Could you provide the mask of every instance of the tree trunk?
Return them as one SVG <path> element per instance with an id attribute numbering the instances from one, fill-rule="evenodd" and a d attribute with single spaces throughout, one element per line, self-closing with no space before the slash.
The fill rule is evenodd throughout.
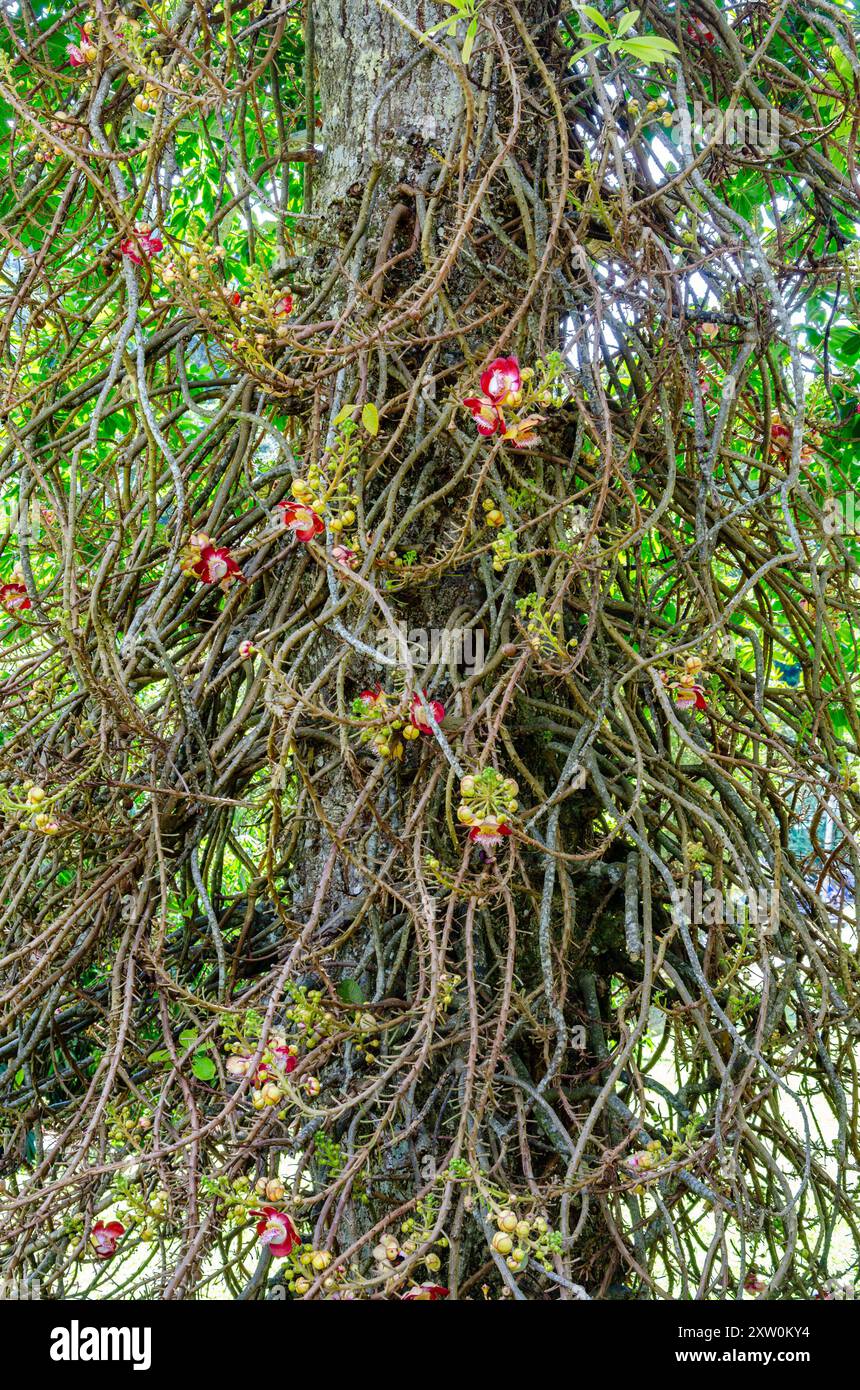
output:
<path id="1" fill-rule="evenodd" d="M 532 305 L 502 347 L 528 365 L 561 348 L 563 309 L 549 253 L 543 261 L 523 220 L 531 182 L 567 180 L 558 130 L 530 94 L 543 62 L 503 11 L 498 33 L 512 64 L 510 75 L 479 52 L 466 75 L 455 42 L 437 34 L 434 48 L 417 39 L 445 12 L 412 2 L 395 11 L 372 0 L 321 0 L 313 8 L 324 151 L 313 178 L 314 252 L 308 277 L 321 293 L 316 316 L 332 323 L 326 362 L 317 372 L 317 412 L 311 432 L 324 465 L 333 453 L 333 421 L 346 403 L 376 405 L 382 423 L 378 439 L 365 439 L 360 504 L 366 524 L 362 549 L 378 552 L 334 633 L 330 623 L 313 644 L 304 673 L 307 684 L 338 661 L 347 700 L 378 682 L 394 697 L 429 679 L 445 706 L 444 741 L 410 742 L 401 762 L 378 763 L 352 740 L 344 760 L 317 758 L 314 794 L 321 818 L 306 822 L 294 915 L 311 923 L 322 979 L 354 979 L 382 1024 L 392 1017 L 386 998 L 404 1001 L 421 1021 L 394 1074 L 391 1115 L 404 1140 L 386 1147 L 383 1125 L 362 1149 L 355 1167 L 377 1199 L 352 1211 L 343 1226 L 353 1237 L 418 1190 L 434 1190 L 432 1175 L 453 1157 L 479 1171 L 492 1162 L 491 1092 L 503 1074 L 511 1098 L 493 1124 L 537 1123 L 543 1164 L 563 1175 L 573 1144 L 541 1098 L 562 1077 L 604 1062 L 602 979 L 564 980 L 570 935 L 570 880 L 540 856 L 525 869 L 516 850 L 512 885 L 500 857 L 453 843 L 447 821 L 461 774 L 485 763 L 530 777 L 529 801 L 563 783 L 568 771 L 543 736 L 521 732 L 510 745 L 495 744 L 492 715 L 511 700 L 536 651 L 492 615 L 501 580 L 530 589 L 526 562 L 495 570 L 488 553 L 492 530 L 451 563 L 456 517 L 478 513 L 472 528 L 480 535 L 482 495 L 505 506 L 505 489 L 530 476 L 540 492 L 545 462 L 522 454 L 506 458 L 476 437 L 459 399 L 475 391 L 482 368 L 497 349 L 497 335 L 522 306 L 524 267 L 530 267 Z M 478 1074 L 466 1040 L 457 1041 L 438 1065 L 427 1054 L 435 1016 L 453 1036 L 474 1014 L 473 990 L 487 1000 L 515 970 L 525 992 L 545 996 L 536 1036 L 519 1026 L 516 1046 L 503 1043 L 515 1020 L 504 1004 L 488 1073 Z M 403 662 L 382 666 L 369 652 L 391 653 L 390 620 L 412 633 L 476 624 L 491 677 L 462 666 L 430 666 L 411 678 Z M 486 1264 L 487 1197 L 436 1184 L 443 1194 L 440 1225 L 454 1221 L 459 1234 L 448 1280 L 458 1289 Z M 601 1281 L 616 1261 L 598 1223 L 593 1245 L 581 1244 L 590 1279 Z M 573 428 L 560 417 L 546 420 L 543 449 L 564 460 L 573 448 Z M 561 819 L 563 837 L 579 839 L 594 810 L 566 803 Z M 535 941 L 532 876 L 546 876 L 543 940 Z M 620 916 L 604 913 L 600 950 L 618 951 Z M 605 895 L 605 882 L 597 878 L 578 887 L 582 914 Z M 515 132 L 529 155 L 520 164 L 490 128 Z M 587 1050 L 571 1054 L 570 1022 L 590 1024 Z M 295 750 L 308 785 L 315 741 L 298 739 Z M 402 1026 L 383 1033 L 383 1046 L 395 1053 L 410 1035 Z M 414 583 L 391 563 L 412 551 L 418 558 Z M 325 948 L 358 920 L 345 953 Z M 449 1015 L 440 1003 L 452 977 L 460 982 Z M 480 892 L 448 891 L 452 882 L 477 879 Z M 329 592 L 339 598 L 351 588 L 339 572 Z M 434 875 L 422 862 L 430 850 L 445 866 Z M 569 997 L 570 1018 L 562 1019 L 555 997 Z M 494 480 L 482 494 L 474 486 L 480 471 Z M 334 1128 L 341 1137 L 351 1134 L 348 1114 Z M 412 1071 L 409 1052 L 421 1048 L 422 1063 Z M 464 1083 L 473 1100 L 460 1111 Z"/>

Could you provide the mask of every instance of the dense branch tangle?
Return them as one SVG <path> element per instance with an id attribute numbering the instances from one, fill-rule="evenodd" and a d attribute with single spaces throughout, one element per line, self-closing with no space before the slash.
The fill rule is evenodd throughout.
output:
<path id="1" fill-rule="evenodd" d="M 850 380 L 832 356 L 831 332 L 852 319 L 859 277 L 852 242 L 860 192 L 850 144 L 860 71 L 849 14 L 833 3 L 645 8 L 627 37 L 660 36 L 678 46 L 663 67 L 631 49 L 586 46 L 581 12 L 502 2 L 476 6 L 472 52 L 431 6 L 320 2 L 311 18 L 300 6 L 178 7 L 4 12 L 2 95 L 10 116 L 2 189 L 4 596 L 2 642 L 4 961 L 0 980 L 4 1270 L 64 1294 L 187 1297 L 397 1297 L 438 1282 L 455 1297 L 732 1297 L 752 1273 L 776 1298 L 808 1296 L 846 1268 L 856 1157 L 856 941 L 850 911 L 856 862 L 855 550 L 822 522 L 828 498 L 843 491 Z M 463 404 L 491 359 L 513 357 L 526 369 L 524 414 L 541 415 L 536 446 L 479 433 Z M 777 148 L 698 138 L 671 116 L 694 105 L 781 113 Z M 766 920 L 688 924 L 670 896 L 704 887 L 768 895 Z M 520 785 L 495 849 L 468 838 L 469 788 L 488 768 Z M 290 1214 L 316 1261 L 274 1260 L 254 1230 L 262 1202 Z M 481 657 L 405 647 L 402 630 L 465 630 Z M 113 1258 L 94 1259 L 93 1225 L 116 1219 L 126 1228 Z M 677 698 L 685 680 L 702 686 L 699 711 Z M 293 504 L 318 508 L 307 541 Z"/>

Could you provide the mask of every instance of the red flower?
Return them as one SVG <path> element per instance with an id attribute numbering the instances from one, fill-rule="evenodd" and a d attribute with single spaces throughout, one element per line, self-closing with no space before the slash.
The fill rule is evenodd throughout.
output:
<path id="1" fill-rule="evenodd" d="M 706 709 L 706 702 L 702 685 L 696 684 L 677 684 L 674 700 L 677 708 L 682 709 L 694 707 L 698 710 Z"/>
<path id="2" fill-rule="evenodd" d="M 380 701 L 384 703 L 386 698 L 381 686 L 378 682 L 373 689 L 366 689 L 361 692 L 358 699 L 371 711 Z"/>
<path id="3" fill-rule="evenodd" d="M 20 567 L 16 566 L 7 582 L 0 586 L 0 605 L 10 612 L 15 612 L 30 609 L 32 606 Z"/>
<path id="4" fill-rule="evenodd" d="M 419 695 L 415 694 L 412 698 L 410 709 L 410 723 L 423 734 L 432 735 L 433 730 L 427 719 Z M 428 700 L 426 691 L 422 691 L 425 703 L 430 709 L 437 724 L 441 724 L 445 717 L 445 707 L 441 702 Z"/>
<path id="5" fill-rule="evenodd" d="M 98 1220 L 91 1229 L 90 1242 L 97 1257 L 101 1259 L 108 1259 L 114 1256 L 119 1238 L 125 1233 L 125 1228 L 118 1220 L 107 1223 Z"/>
<path id="6" fill-rule="evenodd" d="M 491 436 L 497 432 L 503 433 L 505 426 L 504 418 L 497 405 L 487 396 L 465 398 L 463 404 L 471 413 L 476 423 L 479 434 L 486 436 Z"/>
<path id="7" fill-rule="evenodd" d="M 293 312 L 293 297 L 291 293 L 287 293 L 278 300 L 273 307 L 273 313 L 275 317 L 287 317 Z"/>
<path id="8" fill-rule="evenodd" d="M 157 234 L 153 234 L 151 228 L 147 226 L 140 226 L 135 229 L 134 235 L 123 239 L 120 244 L 121 253 L 135 264 L 142 265 L 145 259 L 157 254 L 163 250 L 163 242 Z"/>
<path id="9" fill-rule="evenodd" d="M 751 1270 L 747 1274 L 744 1281 L 744 1288 L 747 1292 L 756 1294 L 764 1291 L 767 1287 L 767 1283 L 765 1279 L 755 1271 Z"/>
<path id="10" fill-rule="evenodd" d="M 242 571 L 227 547 L 217 547 L 209 537 L 203 533 L 198 533 L 191 536 L 188 543 L 183 549 L 180 559 L 181 571 L 189 577 L 193 577 L 206 584 L 219 584 L 224 591 L 235 576 L 242 576 Z"/>
<path id="11" fill-rule="evenodd" d="M 67 45 L 66 50 L 70 65 L 75 67 L 93 63 L 97 56 L 97 47 L 92 41 L 88 26 L 84 25 L 80 27 L 80 40 L 78 44 L 72 43 Z"/>
<path id="12" fill-rule="evenodd" d="M 789 452 L 791 447 L 792 433 L 790 428 L 777 418 L 773 422 L 771 428 L 771 441 L 774 447 L 784 453 Z"/>
<path id="13" fill-rule="evenodd" d="M 470 841 L 476 842 L 486 849 L 492 849 L 498 844 L 500 840 L 511 835 L 511 829 L 505 822 L 499 820 L 495 815 L 488 815 L 470 828 L 468 837 Z"/>
<path id="14" fill-rule="evenodd" d="M 423 1284 L 413 1286 L 400 1296 L 400 1301 L 438 1301 L 446 1299 L 449 1295 L 448 1287 L 432 1284 Z"/>
<path id="15" fill-rule="evenodd" d="M 501 405 L 507 402 L 521 390 L 521 374 L 517 357 L 495 359 L 483 373 L 480 380 L 481 390 L 494 405 Z"/>
<path id="16" fill-rule="evenodd" d="M 710 46 L 714 45 L 716 41 L 716 36 L 703 21 L 694 16 L 689 19 L 687 25 L 687 34 L 694 42 L 706 44 Z"/>
<path id="17" fill-rule="evenodd" d="M 324 522 L 317 512 L 310 507 L 300 502 L 291 501 L 278 503 L 279 521 L 284 527 L 292 531 L 300 542 L 307 543 L 316 535 L 324 531 Z"/>
<path id="18" fill-rule="evenodd" d="M 286 1044 L 279 1044 L 269 1048 L 273 1055 L 273 1061 L 274 1067 L 288 1074 L 295 1070 L 298 1063 L 298 1059 Z M 264 1063 L 259 1068 L 257 1074 L 257 1084 L 260 1085 L 267 1080 L 276 1079 L 275 1074 L 268 1065 Z"/>
<path id="19" fill-rule="evenodd" d="M 272 1207 L 264 1207 L 261 1212 L 255 1212 L 251 1214 L 261 1218 L 256 1227 L 257 1233 L 263 1244 L 268 1246 L 273 1256 L 279 1258 L 288 1256 L 294 1248 L 302 1243 L 299 1235 L 289 1216 Z"/>

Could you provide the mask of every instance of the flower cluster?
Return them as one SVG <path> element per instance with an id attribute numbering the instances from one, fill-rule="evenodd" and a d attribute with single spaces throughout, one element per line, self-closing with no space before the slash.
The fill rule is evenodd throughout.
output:
<path id="1" fill-rule="evenodd" d="M 292 485 L 293 501 L 281 501 L 275 509 L 275 521 L 279 526 L 292 532 L 296 539 L 303 543 L 307 543 L 324 531 L 325 527 L 316 496 L 307 483 L 297 478 Z"/>
<path id="2" fill-rule="evenodd" d="M 217 584 L 225 591 L 233 579 L 242 576 L 240 567 L 227 547 L 218 547 L 209 536 L 202 532 L 192 534 L 180 554 L 180 566 L 184 575 L 197 579 L 204 584 Z"/>
<path id="3" fill-rule="evenodd" d="M 90 23 L 85 23 L 79 26 L 80 34 L 78 41 L 69 43 L 66 48 L 69 64 L 74 67 L 90 65 L 96 61 L 98 51 L 96 45 L 93 41 Z"/>
<path id="4" fill-rule="evenodd" d="M 357 498 L 349 492 L 348 484 L 343 482 L 329 486 L 317 466 L 312 466 L 307 481 L 300 478 L 294 480 L 291 489 L 294 501 L 280 503 L 276 510 L 276 518 L 279 524 L 291 530 L 299 541 L 306 543 L 325 530 L 324 515 L 331 531 L 338 539 L 331 552 L 332 558 L 347 568 L 354 568 L 358 559 L 358 540 L 343 536 L 355 523 Z"/>
<path id="5" fill-rule="evenodd" d="M 422 735 L 433 736 L 433 728 L 429 721 L 428 710 L 437 725 L 441 725 L 445 717 L 445 707 L 439 700 L 429 700 L 426 691 L 411 694 L 407 715 L 402 714 L 402 700 L 393 700 L 378 683 L 374 688 L 363 690 L 353 703 L 353 712 L 366 721 L 370 721 L 371 727 L 362 729 L 359 738 L 360 742 L 371 742 L 375 750 L 381 758 L 403 759 L 404 743 L 414 741 Z"/>
<path id="6" fill-rule="evenodd" d="M 284 1097 L 284 1078 L 295 1070 L 297 1063 L 297 1048 L 290 1046 L 282 1036 L 273 1036 L 263 1054 L 255 1074 L 252 1095 L 253 1108 L 260 1110 L 279 1105 Z M 227 1073 L 238 1078 L 248 1074 L 251 1064 L 251 1055 L 237 1044 L 231 1044 L 231 1052 L 226 1065 Z"/>
<path id="7" fill-rule="evenodd" d="M 531 1257 L 545 1267 L 551 1267 L 551 1257 L 560 1247 L 558 1234 L 551 1231 L 546 1220 L 541 1217 L 529 1219 L 517 1215 L 509 1206 L 497 1212 L 495 1216 L 496 1232 L 492 1240 L 492 1249 L 504 1258 L 509 1269 L 514 1273 L 525 1269 Z"/>
<path id="8" fill-rule="evenodd" d="M 643 1177 L 655 1171 L 666 1161 L 667 1156 L 660 1141 L 654 1139 L 643 1149 L 631 1155 L 626 1161 L 626 1166 L 631 1173 L 638 1178 Z M 639 1193 L 644 1190 L 640 1182 L 635 1189 Z"/>
<path id="9" fill-rule="evenodd" d="M 531 368 L 521 372 L 517 357 L 495 359 L 482 374 L 480 379 L 481 395 L 464 398 L 463 405 L 473 415 L 479 435 L 490 437 L 497 433 L 515 448 L 534 447 L 539 441 L 537 426 L 542 422 L 543 416 L 518 413 L 526 402 L 529 393 L 523 389 L 525 383 L 531 380 L 533 373 Z M 509 413 L 506 420 L 504 410 Z"/>
<path id="10" fill-rule="evenodd" d="M 438 1206 L 436 1198 L 432 1194 L 417 1203 L 414 1215 L 404 1220 L 400 1227 L 399 1236 L 388 1234 L 374 1248 L 373 1253 L 378 1272 L 391 1276 L 420 1249 L 431 1242 L 442 1251 L 448 1250 L 448 1237 L 434 1235 Z M 413 1285 L 399 1296 L 408 1301 L 415 1299 L 429 1301 L 447 1297 L 448 1291 L 445 1286 L 429 1283 Z M 424 1266 L 431 1277 L 437 1275 L 442 1267 L 442 1257 L 430 1248 L 422 1257 Z"/>
<path id="11" fill-rule="evenodd" d="M 662 685 L 673 692 L 674 705 L 679 709 L 690 709 L 703 710 L 707 708 L 703 682 L 707 675 L 702 660 L 696 656 L 689 656 L 683 659 L 674 675 L 665 671 L 659 672 Z"/>
<path id="12" fill-rule="evenodd" d="M 516 554 L 516 543 L 515 534 L 512 528 L 507 526 L 498 532 L 492 544 L 493 559 L 492 564 L 493 570 L 498 573 L 503 572 L 506 566 Z"/>
<path id="13" fill-rule="evenodd" d="M 565 639 L 561 610 L 551 611 L 544 597 L 533 593 L 517 600 L 516 608 L 523 621 L 526 638 L 535 655 L 547 661 L 555 657 L 563 659 L 569 657 L 576 644 L 576 638 Z"/>
<path id="14" fill-rule="evenodd" d="M 789 458 L 792 452 L 793 428 L 782 421 L 781 417 L 775 416 L 772 421 L 770 434 L 771 444 L 774 451 L 785 458 Z M 821 445 L 821 435 L 813 431 L 810 437 L 810 442 L 803 442 L 800 452 L 801 462 L 808 463 L 814 458 L 814 450 L 813 445 Z"/>
<path id="15" fill-rule="evenodd" d="M 24 783 L 28 811 L 32 812 L 33 816 L 32 828 L 44 835 L 51 836 L 58 834 L 60 830 L 60 825 L 44 807 L 47 795 L 44 788 L 28 781 Z"/>
<path id="16" fill-rule="evenodd" d="M 487 525 L 495 529 L 502 527 L 505 519 L 503 513 L 497 506 L 493 500 L 489 498 L 485 498 L 482 502 L 482 508 L 485 514 L 484 518 Z"/>
<path id="17" fill-rule="evenodd" d="M 137 225 L 133 234 L 123 239 L 120 244 L 120 252 L 134 264 L 141 265 L 146 261 L 163 250 L 163 243 L 160 237 L 147 225 Z"/>
<path id="18" fill-rule="evenodd" d="M 469 827 L 469 839 L 487 850 L 493 850 L 503 838 L 511 835 L 510 818 L 518 809 L 517 794 L 519 785 L 512 779 L 503 777 L 492 768 L 486 768 L 478 774 L 465 776 L 460 783 L 461 801 L 457 809 L 457 818 L 462 825 Z"/>
<path id="19" fill-rule="evenodd" d="M 516 356 L 494 359 L 480 377 L 480 395 L 466 397 L 462 403 L 474 419 L 479 435 L 486 437 L 497 435 L 516 449 L 532 448 L 540 442 L 538 428 L 546 417 L 535 410 L 563 405 L 564 396 L 557 386 L 564 366 L 560 354 L 550 354 L 546 362 L 538 361 L 536 369 L 531 367 L 521 369 Z"/>

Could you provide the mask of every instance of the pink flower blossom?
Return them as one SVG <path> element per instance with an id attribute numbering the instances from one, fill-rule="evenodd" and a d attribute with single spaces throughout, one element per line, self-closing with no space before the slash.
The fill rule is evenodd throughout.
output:
<path id="1" fill-rule="evenodd" d="M 410 708 L 410 722 L 421 734 L 432 735 L 433 730 L 428 721 L 419 695 L 415 694 L 412 698 Z M 428 700 L 426 691 L 422 691 L 426 705 L 430 709 L 437 724 L 441 724 L 445 717 L 445 707 L 441 702 Z"/>
<path id="2" fill-rule="evenodd" d="M 280 1258 L 288 1256 L 294 1248 L 301 1244 L 301 1239 L 290 1217 L 276 1208 L 266 1206 L 261 1211 L 251 1213 L 261 1218 L 258 1223 L 256 1229 L 262 1243 L 268 1246 L 273 1256 Z"/>
<path id="3" fill-rule="evenodd" d="M 355 568 L 358 558 L 357 552 L 344 545 L 339 545 L 332 546 L 331 556 L 336 562 L 347 568 L 351 569 Z"/>
<path id="4" fill-rule="evenodd" d="M 293 297 L 291 293 L 287 293 L 275 302 L 273 309 L 273 313 L 275 317 L 280 318 L 288 317 L 293 311 Z"/>
<path id="5" fill-rule="evenodd" d="M 90 1235 L 90 1242 L 97 1257 L 101 1259 L 109 1259 L 115 1255 L 118 1241 L 125 1232 L 125 1228 L 118 1220 L 107 1223 L 99 1221 L 93 1225 Z"/>
<path id="6" fill-rule="evenodd" d="M 92 64 L 97 58 L 97 47 L 92 41 L 88 25 L 81 25 L 80 30 L 80 39 L 78 43 L 71 43 L 67 45 L 66 50 L 70 65 L 74 67 Z"/>
<path id="7" fill-rule="evenodd" d="M 491 436 L 497 432 L 502 433 L 505 428 L 504 418 L 498 406 L 487 396 L 465 398 L 463 402 L 464 407 L 469 410 L 475 421 L 479 434 L 483 436 Z"/>
<path id="8" fill-rule="evenodd" d="M 157 254 L 163 250 L 163 242 L 157 234 L 153 234 L 152 229 L 147 226 L 137 226 L 134 235 L 123 239 L 120 244 L 121 253 L 136 265 L 142 265 L 145 260 Z"/>
<path id="9" fill-rule="evenodd" d="M 483 373 L 480 380 L 481 391 L 493 404 L 498 406 L 507 402 L 521 390 L 521 374 L 517 357 L 496 358 Z"/>
<path id="10" fill-rule="evenodd" d="M 300 502 L 289 501 L 279 503 L 277 509 L 279 522 L 287 529 L 291 530 L 300 542 L 307 543 L 316 535 L 322 533 L 325 529 L 323 520 L 314 509 Z"/>
<path id="11" fill-rule="evenodd" d="M 400 1296 L 400 1301 L 438 1301 L 446 1299 L 449 1295 L 449 1289 L 444 1286 L 432 1284 L 422 1284 L 413 1286 Z"/>
<path id="12" fill-rule="evenodd" d="M 16 566 L 7 582 L 0 586 L 0 605 L 11 613 L 30 609 L 32 606 L 20 567 Z"/>
<path id="13" fill-rule="evenodd" d="M 764 1292 L 767 1287 L 767 1281 L 759 1274 L 754 1270 L 750 1270 L 747 1274 L 744 1281 L 744 1288 L 746 1292 L 753 1294 Z"/>
<path id="14" fill-rule="evenodd" d="M 676 689 L 674 701 L 677 708 L 684 709 L 694 707 L 698 710 L 706 709 L 706 702 L 702 685 L 696 684 L 679 684 Z"/>

